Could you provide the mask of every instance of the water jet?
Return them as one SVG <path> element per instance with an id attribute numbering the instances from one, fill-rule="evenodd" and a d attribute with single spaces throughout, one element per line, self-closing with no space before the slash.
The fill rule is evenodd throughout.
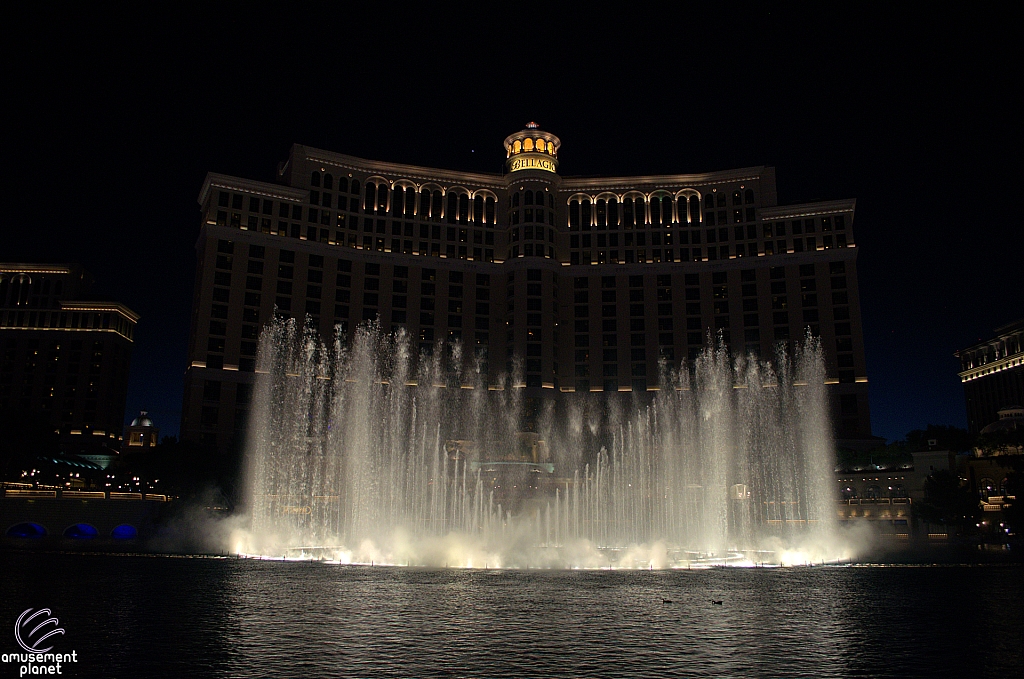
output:
<path id="1" fill-rule="evenodd" d="M 524 405 L 519 375 L 506 375 L 494 384 L 462 361 L 461 347 L 438 344 L 433 352 L 416 355 L 404 331 L 385 335 L 373 323 L 358 328 L 348 344 L 337 337 L 331 346 L 293 320 L 274 320 L 261 334 L 256 387 L 247 446 L 247 508 L 252 521 L 243 552 L 251 554 L 296 554 L 348 563 L 562 568 L 567 563 L 582 567 L 653 568 L 754 564 L 768 560 L 791 565 L 839 558 L 831 477 L 834 461 L 821 348 L 810 335 L 789 354 L 782 350 L 770 361 L 731 355 L 725 345 L 709 343 L 693 362 L 663 368 L 661 388 L 642 394 L 564 394 L 560 407 L 539 414 L 524 433 Z"/>

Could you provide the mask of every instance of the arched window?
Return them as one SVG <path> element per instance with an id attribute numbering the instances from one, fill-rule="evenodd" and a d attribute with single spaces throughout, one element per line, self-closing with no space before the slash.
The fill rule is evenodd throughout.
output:
<path id="1" fill-rule="evenodd" d="M 351 193 L 358 196 L 360 193 L 360 182 L 353 178 L 351 188 Z"/>
<path id="2" fill-rule="evenodd" d="M 993 479 L 985 477 L 979 480 L 978 485 L 979 492 L 981 499 L 987 501 L 990 496 L 997 495 L 997 490 L 995 482 Z"/>
<path id="3" fill-rule="evenodd" d="M 347 177 L 339 177 L 338 182 L 337 190 L 340 192 L 348 192 L 348 181 Z"/>
<path id="4" fill-rule="evenodd" d="M 589 199 L 584 198 L 581 203 L 580 221 L 583 229 L 588 231 L 591 227 L 592 221 L 592 205 Z"/>
<path id="5" fill-rule="evenodd" d="M 478 195 L 473 200 L 473 219 L 474 223 L 479 224 L 483 223 L 484 207 L 484 200 L 482 196 Z"/>
<path id="6" fill-rule="evenodd" d="M 689 215 L 689 222 L 693 224 L 699 224 L 702 220 L 701 216 L 700 201 L 699 197 L 695 195 L 692 195 L 689 200 L 689 206 L 690 210 Z"/>
<path id="7" fill-rule="evenodd" d="M 667 196 L 655 196 L 650 199 L 651 219 L 651 224 L 656 227 L 663 226 L 667 226 L 671 224 L 671 199 Z"/>
<path id="8" fill-rule="evenodd" d="M 534 150 L 534 142 L 532 139 L 528 138 L 523 141 L 523 151 L 529 152 Z"/>
<path id="9" fill-rule="evenodd" d="M 380 214 L 386 212 L 387 208 L 389 186 L 383 183 L 377 186 L 377 210 Z"/>
<path id="10" fill-rule="evenodd" d="M 881 488 L 877 485 L 870 485 L 865 489 L 864 496 L 866 499 L 873 500 L 882 498 L 882 493 Z"/>
<path id="11" fill-rule="evenodd" d="M 596 224 L 598 229 L 606 229 L 608 225 L 607 212 L 607 200 L 603 198 L 598 198 L 595 204 L 595 212 Z"/>
<path id="12" fill-rule="evenodd" d="M 432 199 L 430 212 L 432 221 L 440 222 L 442 218 L 443 196 L 441 190 L 434 190 L 432 193 Z"/>
<path id="13" fill-rule="evenodd" d="M 573 199 L 569 205 L 569 229 L 577 229 L 580 225 L 580 205 L 579 200 Z"/>
<path id="14" fill-rule="evenodd" d="M 470 211 L 469 206 L 469 195 L 464 193 L 459 195 L 459 209 L 458 220 L 460 224 L 467 224 L 469 221 L 469 215 Z"/>
<path id="15" fill-rule="evenodd" d="M 754 193 L 752 189 L 746 189 L 745 194 L 745 203 L 750 204 L 754 204 Z"/>
<path id="16" fill-rule="evenodd" d="M 496 203 L 495 199 L 491 197 L 487 197 L 485 203 L 485 220 L 488 225 L 493 226 L 495 223 L 495 211 Z"/>
<path id="17" fill-rule="evenodd" d="M 448 195 L 447 205 L 445 214 L 447 222 L 453 224 L 456 222 L 458 210 L 458 195 L 453 192 L 449 192 Z"/>
<path id="18" fill-rule="evenodd" d="M 513 153 L 519 154 L 522 149 L 522 145 L 520 141 L 516 140 L 513 144 L 512 149 L 513 147 Z"/>
<path id="19" fill-rule="evenodd" d="M 405 197 L 406 191 L 405 187 L 395 185 L 392 206 L 392 212 L 393 216 L 398 217 L 404 216 L 405 208 Z"/>
<path id="20" fill-rule="evenodd" d="M 732 196 L 732 202 L 733 206 L 737 206 L 742 204 L 742 196 L 740 191 L 735 191 Z"/>
<path id="21" fill-rule="evenodd" d="M 677 212 L 680 223 L 685 224 L 689 223 L 688 210 L 688 204 L 689 196 L 683 195 L 677 198 L 676 202 Z"/>
<path id="22" fill-rule="evenodd" d="M 536 193 L 535 205 L 544 206 L 546 202 L 544 196 L 544 192 L 539 189 Z"/>
<path id="23" fill-rule="evenodd" d="M 329 172 L 323 176 L 323 189 L 333 190 L 333 177 Z"/>
<path id="24" fill-rule="evenodd" d="M 368 183 L 365 188 L 364 201 L 364 213 L 372 213 L 374 208 L 376 196 L 375 185 Z"/>
<path id="25" fill-rule="evenodd" d="M 520 197 L 519 193 L 514 193 L 512 197 L 512 207 L 518 207 L 520 204 Z"/>
<path id="26" fill-rule="evenodd" d="M 419 216 L 421 220 L 426 220 L 430 219 L 430 212 L 431 192 L 426 189 L 421 189 L 420 194 Z"/>
<path id="27" fill-rule="evenodd" d="M 532 191 L 526 191 L 523 196 L 523 205 L 534 205 L 534 197 Z"/>
<path id="28" fill-rule="evenodd" d="M 319 172 L 313 171 L 311 177 L 311 186 L 319 187 L 321 183 L 321 176 Z"/>
<path id="29" fill-rule="evenodd" d="M 412 218 L 415 213 L 415 199 L 416 201 L 415 190 L 411 187 L 405 188 L 405 196 L 404 200 L 405 206 L 404 214 L 407 219 Z"/>
<path id="30" fill-rule="evenodd" d="M 714 195 L 709 193 L 705 197 L 705 209 L 714 209 L 715 207 Z"/>
<path id="31" fill-rule="evenodd" d="M 628 196 L 623 201 L 623 221 L 626 229 L 637 228 L 642 228 L 645 223 L 645 208 L 643 198 L 639 196 Z"/>

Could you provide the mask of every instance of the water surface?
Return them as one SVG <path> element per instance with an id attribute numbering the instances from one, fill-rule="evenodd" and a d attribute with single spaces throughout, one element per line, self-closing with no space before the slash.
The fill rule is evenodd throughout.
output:
<path id="1" fill-rule="evenodd" d="M 70 676 L 149 677 L 248 677 L 319 676 L 368 677 L 812 677 L 1024 676 L 1024 613 L 1021 609 L 1024 568 L 1017 566 L 866 567 L 665 571 L 526 571 L 430 570 L 225 559 L 7 552 L 0 554 L 0 620 L 7 630 L 25 607 L 50 607 L 66 632 L 54 651 L 77 650 L 80 663 L 64 670 Z M 17 651 L 12 635 L 4 633 L 0 648 L 5 653 Z M 17 676 L 16 666 L 7 665 L 7 676 Z"/>

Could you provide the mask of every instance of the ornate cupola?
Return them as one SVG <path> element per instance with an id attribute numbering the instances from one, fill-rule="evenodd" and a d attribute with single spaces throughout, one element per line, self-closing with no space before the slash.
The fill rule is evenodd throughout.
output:
<path id="1" fill-rule="evenodd" d="M 557 156 L 560 145 L 560 139 L 551 133 L 540 130 L 538 124 L 534 122 L 529 122 L 524 129 L 506 137 L 504 143 L 507 159 L 507 168 L 509 172 L 517 172 L 527 170 L 543 171 L 557 173 L 558 161 Z"/>

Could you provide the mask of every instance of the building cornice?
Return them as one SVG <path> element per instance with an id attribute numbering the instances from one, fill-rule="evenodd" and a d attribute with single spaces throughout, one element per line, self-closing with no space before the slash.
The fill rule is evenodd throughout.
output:
<path id="1" fill-rule="evenodd" d="M 310 147 L 295 143 L 292 149 L 292 158 L 298 156 L 316 164 L 349 170 L 383 175 L 393 180 L 400 179 L 420 180 L 424 183 L 434 182 L 455 185 L 467 184 L 494 189 L 503 189 L 507 183 L 507 176 L 497 174 L 473 173 L 363 159 L 338 153 Z"/>
<path id="2" fill-rule="evenodd" d="M 209 196 L 211 189 L 220 188 L 253 194 L 280 200 L 285 200 L 305 202 L 308 196 L 308 191 L 286 186 L 225 175 L 211 172 L 207 174 L 198 197 L 199 204 L 204 204 Z"/>
<path id="3" fill-rule="evenodd" d="M 660 189 L 708 186 L 729 182 L 742 181 L 756 181 L 769 172 L 766 166 L 755 167 L 695 174 L 656 175 L 606 177 L 563 177 L 561 191 L 592 191 L 615 190 L 625 191 L 630 190 L 646 191 Z"/>
<path id="4" fill-rule="evenodd" d="M 139 315 L 121 303 L 117 303 L 86 301 L 60 301 L 60 307 L 62 311 L 91 312 L 114 312 L 120 314 L 133 323 L 137 323 L 140 317 Z"/>
<path id="5" fill-rule="evenodd" d="M 71 274 L 71 269 L 67 267 L 59 265 L 42 265 L 14 263 L 5 263 L 0 266 L 0 273 L 10 273 L 14 274 L 21 273 L 56 274 Z"/>
<path id="6" fill-rule="evenodd" d="M 836 200 L 761 208 L 760 215 L 763 220 L 785 219 L 843 213 L 855 211 L 856 199 Z"/>
<path id="7" fill-rule="evenodd" d="M 1024 368 L 1024 352 L 1020 352 L 998 359 L 977 367 L 962 371 L 959 374 L 962 382 L 967 382 L 991 374 L 996 373 L 1015 368 Z"/>

